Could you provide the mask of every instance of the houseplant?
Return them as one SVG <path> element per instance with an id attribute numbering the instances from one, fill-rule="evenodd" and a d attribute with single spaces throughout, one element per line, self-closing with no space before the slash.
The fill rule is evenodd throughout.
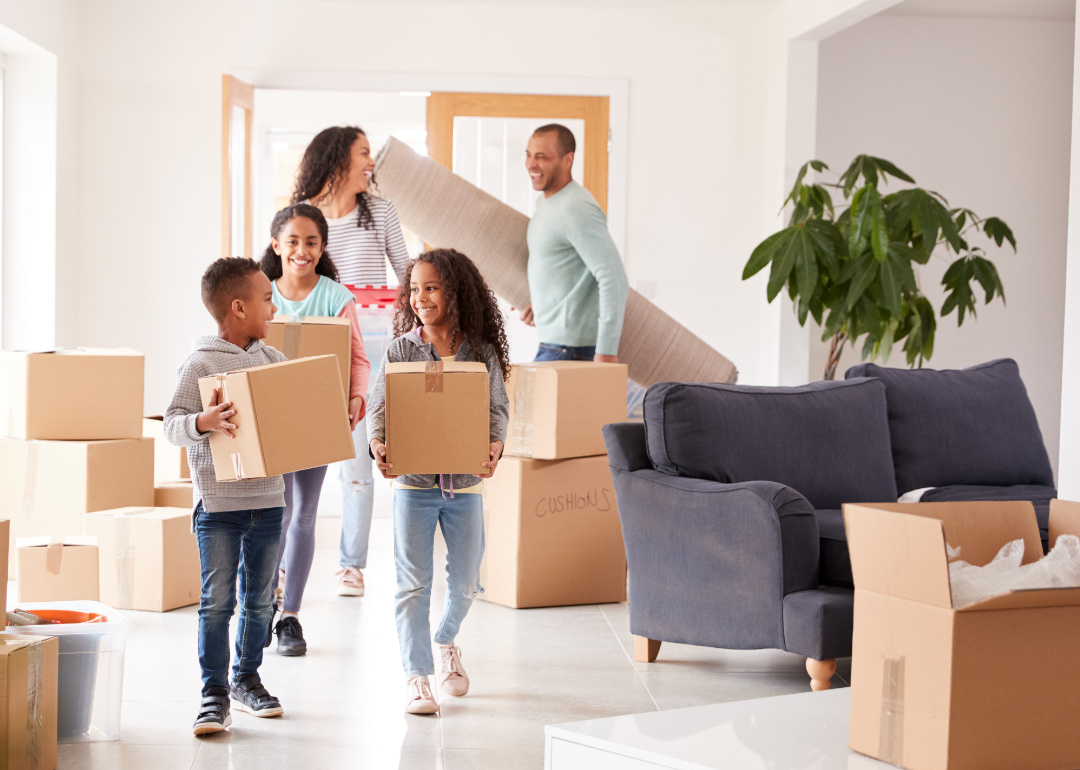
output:
<path id="1" fill-rule="evenodd" d="M 914 179 L 887 160 L 860 154 L 834 184 L 807 182 L 808 171 L 828 171 L 825 163 L 815 159 L 803 165 L 784 205 L 793 204 L 788 226 L 756 246 L 743 272 L 744 281 L 771 264 L 767 293 L 769 303 L 786 287 L 802 326 L 810 315 L 823 327 L 823 340 L 832 339 L 823 379 L 833 379 L 845 344 L 864 336 L 862 359 L 888 358 L 895 343 L 902 342 L 909 366 L 920 365 L 932 356 L 937 321 L 934 307 L 922 293 L 915 265 L 925 265 L 934 257 L 951 261 L 942 281 L 948 292 L 940 311 L 942 318 L 956 309 L 960 326 L 968 313 L 975 317 L 977 298 L 973 281 L 983 288 L 986 304 L 998 297 L 1005 301 L 1000 275 L 982 248 L 969 243 L 970 236 L 981 233 L 1000 246 L 1007 240 L 1016 251 L 1015 237 L 1006 223 L 997 217 L 981 218 L 967 208 L 954 208 L 938 193 L 913 186 L 884 196 L 878 189 L 889 177 L 915 184 Z M 829 188 L 842 192 L 844 204 L 834 206 Z"/>

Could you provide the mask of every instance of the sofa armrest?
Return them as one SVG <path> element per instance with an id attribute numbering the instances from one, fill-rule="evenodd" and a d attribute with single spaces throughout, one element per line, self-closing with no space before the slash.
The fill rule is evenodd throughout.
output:
<path id="1" fill-rule="evenodd" d="M 627 471 L 635 471 L 652 468 L 647 449 L 645 427 L 643 423 L 624 422 L 606 425 L 602 428 L 609 459 L 609 463 L 612 468 Z"/>
<path id="2" fill-rule="evenodd" d="M 774 647 L 784 649 L 783 601 L 786 594 L 818 587 L 819 542 L 816 516 L 809 502 L 795 490 L 775 482 L 761 481 L 730 484 L 667 475 L 653 470 L 625 471 L 612 465 L 612 473 L 627 554 L 631 631 L 637 635 L 660 640 L 737 649 Z"/>

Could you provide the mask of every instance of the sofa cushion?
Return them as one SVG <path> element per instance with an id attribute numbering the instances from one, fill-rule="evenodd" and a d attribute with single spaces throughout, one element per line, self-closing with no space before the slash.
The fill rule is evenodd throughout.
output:
<path id="1" fill-rule="evenodd" d="M 814 509 L 818 525 L 820 546 L 819 569 L 819 581 L 821 585 L 836 586 L 850 588 L 854 587 L 850 560 L 842 511 L 838 509 Z"/>
<path id="2" fill-rule="evenodd" d="M 883 383 L 873 378 L 838 382 L 821 382 L 799 387 L 764 387 L 695 383 L 660 383 L 649 388 L 643 404 L 649 457 L 655 469 L 666 474 L 730 483 L 764 480 L 782 483 L 800 492 L 815 508 L 838 509 L 845 502 L 895 502 L 896 494 Z"/>
<path id="3" fill-rule="evenodd" d="M 1038 424 L 1015 360 L 1001 359 L 962 370 L 899 369 L 882 367 L 872 363 L 856 365 L 847 371 L 846 378 L 878 377 L 887 387 L 888 414 L 897 489 L 902 493 L 921 488 L 960 485 L 996 486 L 1033 485 L 1053 487 L 1053 474 Z"/>
<path id="4" fill-rule="evenodd" d="M 1053 486 L 1021 485 L 1006 487 L 990 486 L 954 485 L 930 489 L 923 493 L 921 502 L 982 501 L 1029 501 L 1033 503 L 1043 545 L 1044 552 L 1048 550 L 1049 534 L 1049 516 L 1050 500 L 1057 498 L 1057 491 Z"/>

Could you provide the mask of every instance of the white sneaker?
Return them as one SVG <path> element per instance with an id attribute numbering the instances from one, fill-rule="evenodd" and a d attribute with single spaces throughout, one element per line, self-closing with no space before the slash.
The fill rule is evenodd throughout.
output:
<path id="1" fill-rule="evenodd" d="M 461 650 L 456 646 L 440 646 L 442 664 L 439 678 L 441 690 L 454 697 L 462 697 L 468 693 L 470 681 L 461 663 Z"/>
<path id="2" fill-rule="evenodd" d="M 334 573 L 339 577 L 337 593 L 343 596 L 364 596 L 365 590 L 363 575 L 361 571 L 354 567 L 345 567 Z"/>
<path id="3" fill-rule="evenodd" d="M 439 712 L 439 706 L 432 694 L 427 676 L 415 676 L 407 681 L 406 689 L 405 712 L 412 714 L 435 714 Z"/>

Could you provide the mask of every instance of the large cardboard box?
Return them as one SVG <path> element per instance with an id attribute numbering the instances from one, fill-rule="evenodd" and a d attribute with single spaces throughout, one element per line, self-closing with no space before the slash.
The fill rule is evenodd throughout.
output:
<path id="1" fill-rule="evenodd" d="M 190 510 L 194 508 L 194 489 L 191 481 L 175 481 L 156 484 L 154 491 L 154 507 L 185 508 Z"/>
<path id="2" fill-rule="evenodd" d="M 16 542 L 17 564 L 17 589 L 19 602 L 47 602 L 58 601 L 99 600 L 99 555 L 96 537 L 82 535 L 71 535 L 58 540 L 47 537 L 33 537 L 19 538 Z"/>
<path id="3" fill-rule="evenodd" d="M 217 480 L 222 482 L 242 479 L 263 478 L 356 458 L 336 357 L 326 355 L 245 369 L 200 379 L 199 383 L 204 407 L 209 405 L 215 388 L 224 388 L 226 401 L 232 401 L 238 413 L 229 420 L 237 426 L 233 438 L 214 431 L 209 438 Z"/>
<path id="4" fill-rule="evenodd" d="M 507 388 L 510 399 L 510 415 L 505 454 L 549 460 L 606 454 L 606 448 L 602 433 L 603 425 L 626 421 L 627 369 L 626 365 L 573 361 L 555 361 L 514 365 Z"/>
<path id="5" fill-rule="evenodd" d="M 60 539 L 67 535 L 83 533 L 83 513 L 132 505 L 147 506 L 153 505 L 153 439 L 139 438 L 128 440 L 104 441 L 25 441 L 0 438 L 0 517 L 9 518 L 11 527 L 7 577 L 14 580 L 16 562 L 14 544 L 16 537 L 47 536 Z"/>
<path id="6" fill-rule="evenodd" d="M 143 418 L 143 436 L 154 439 L 154 476 L 155 482 L 169 482 L 191 478 L 188 464 L 186 448 L 175 446 L 168 441 L 165 435 L 163 415 L 153 415 Z"/>
<path id="7" fill-rule="evenodd" d="M 484 514 L 486 543 L 481 582 L 485 589 L 480 599 L 516 608 L 617 602 L 626 600 L 626 562 L 624 545 L 607 455 L 590 457 L 549 462 L 504 456 L 494 476 L 486 482 Z"/>
<path id="8" fill-rule="evenodd" d="M 88 514 L 84 517 L 86 534 L 98 537 L 100 602 L 114 608 L 162 612 L 200 602 L 201 570 L 196 535 L 190 531 L 191 510 L 174 508 L 140 508 L 130 507 Z"/>
<path id="9" fill-rule="evenodd" d="M 347 402 L 350 389 L 351 363 L 351 323 L 349 319 L 336 317 L 298 316 L 276 316 L 271 322 L 265 343 L 281 351 L 289 360 L 325 355 L 336 355 L 344 394 Z"/>
<path id="10" fill-rule="evenodd" d="M 59 657 L 59 638 L 0 633 L 0 770 L 56 770 L 57 764 Z"/>
<path id="11" fill-rule="evenodd" d="M 488 470 L 481 465 L 489 459 L 490 433 L 490 391 L 486 364 L 473 362 L 421 362 L 388 363 L 385 368 L 385 420 L 387 457 L 394 475 L 419 474 L 483 474 Z"/>
<path id="12" fill-rule="evenodd" d="M 1027 502 L 953 503 L 844 505 L 844 515 L 855 586 L 850 745 L 854 751 L 912 770 L 1031 770 L 1080 767 L 1080 657 L 1075 650 L 1080 633 L 1080 588 L 1016 591 L 953 609 L 946 544 L 961 548 L 960 558 L 974 565 L 987 565 L 1005 542 L 1024 539 L 1024 564 L 1043 558 L 1033 506 Z"/>
<path id="13" fill-rule="evenodd" d="M 126 349 L 81 349 L 36 353 L 0 351 L 0 432 L 7 436 L 22 439 L 79 440 L 136 438 L 141 435 L 144 359 L 142 354 Z"/>

